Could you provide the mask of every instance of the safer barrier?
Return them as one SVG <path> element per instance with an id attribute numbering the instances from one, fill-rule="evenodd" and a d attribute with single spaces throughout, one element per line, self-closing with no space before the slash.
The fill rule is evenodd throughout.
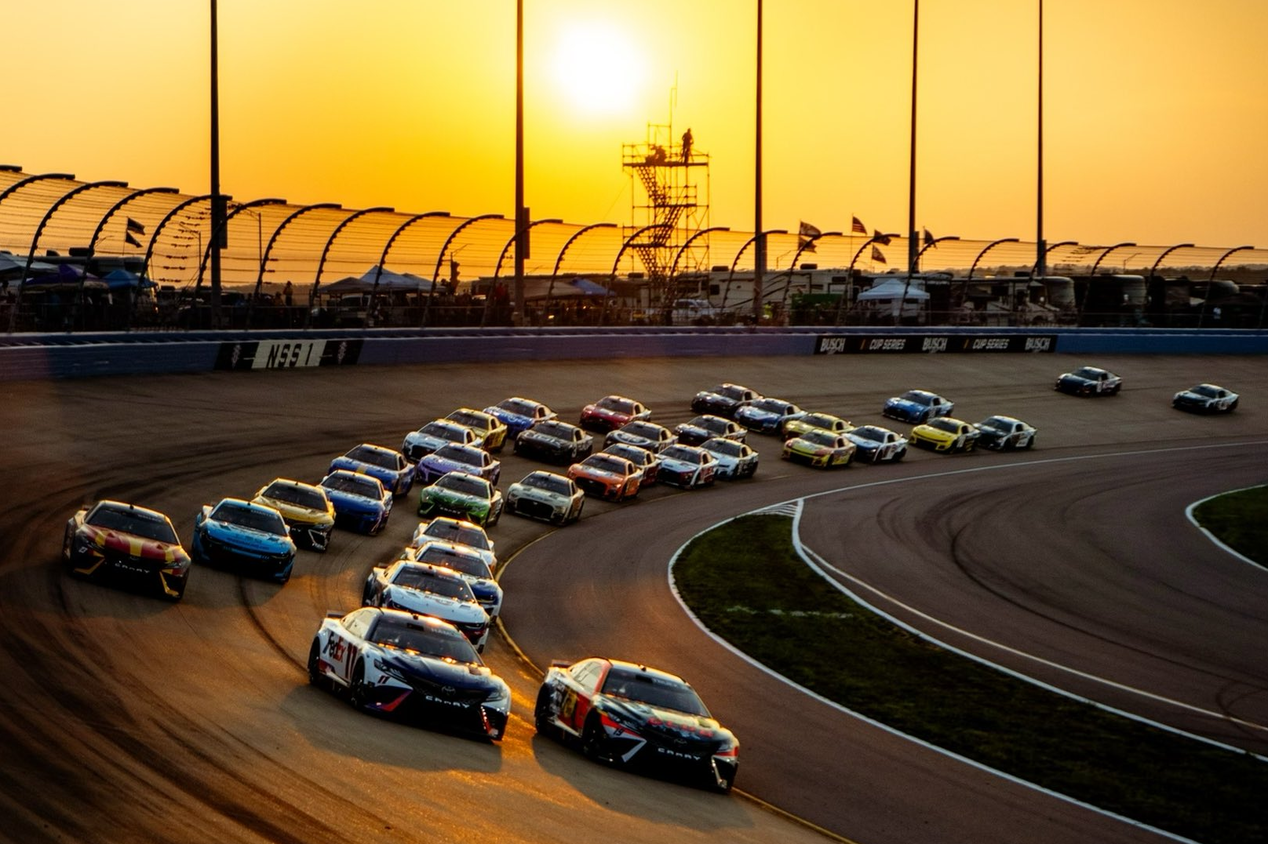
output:
<path id="1" fill-rule="evenodd" d="M 995 329 L 867 329 L 763 326 L 759 327 L 681 327 L 325 330 L 319 331 L 57 334 L 28 334 L 0 337 L 0 380 L 16 380 L 259 369 L 281 369 L 337 365 L 403 365 L 445 362 L 723 356 L 768 356 L 859 353 L 934 353 L 1199 354 L 1255 355 L 1268 353 L 1268 330 L 1118 329 Z"/>

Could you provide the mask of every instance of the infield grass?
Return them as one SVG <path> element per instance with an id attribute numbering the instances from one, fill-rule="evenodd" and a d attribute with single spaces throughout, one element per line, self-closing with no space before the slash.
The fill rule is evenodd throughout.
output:
<path id="1" fill-rule="evenodd" d="M 1268 841 L 1268 812 L 1263 807 L 1268 788 L 1268 762 L 1151 727 L 1043 689 L 915 637 L 858 604 L 820 577 L 797 556 L 791 540 L 792 519 L 775 515 L 743 516 L 695 539 L 680 555 L 672 571 L 680 595 L 707 627 L 740 650 L 798 684 L 895 729 L 1014 776 L 1124 816 L 1208 844 Z"/>
<path id="2" fill-rule="evenodd" d="M 1268 487 L 1258 487 L 1222 495 L 1204 502 L 1194 509 L 1193 515 L 1201 525 L 1227 545 L 1260 565 L 1268 567 Z"/>

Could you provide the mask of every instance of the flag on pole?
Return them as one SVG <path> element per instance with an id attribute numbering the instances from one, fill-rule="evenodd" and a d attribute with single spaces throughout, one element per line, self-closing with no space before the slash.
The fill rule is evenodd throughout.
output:
<path id="1" fill-rule="evenodd" d="M 814 252 L 816 251 L 813 239 L 821 236 L 821 230 L 810 224 L 803 221 L 799 223 L 799 247 L 802 251 L 809 252 Z"/>
<path id="2" fill-rule="evenodd" d="M 133 246 L 140 248 L 142 244 L 141 244 L 139 240 L 134 237 L 130 230 L 129 232 L 125 232 L 125 239 L 127 244 Z"/>
<path id="3" fill-rule="evenodd" d="M 878 230 L 874 230 L 872 238 L 874 242 L 884 245 L 890 245 L 891 241 L 890 237 L 882 233 Z"/>
<path id="4" fill-rule="evenodd" d="M 128 232 L 132 232 L 138 234 L 145 234 L 145 228 L 143 224 L 130 217 L 126 218 L 126 228 Z"/>
<path id="5" fill-rule="evenodd" d="M 872 261 L 887 264 L 887 260 L 881 251 L 873 244 L 871 252 L 871 257 Z"/>
<path id="6" fill-rule="evenodd" d="M 852 216 L 852 225 L 851 229 L 852 233 L 864 234 L 864 236 L 867 232 L 866 228 L 862 222 L 857 216 Z"/>
<path id="7" fill-rule="evenodd" d="M 929 246 L 933 244 L 935 240 L 934 236 L 930 232 L 926 227 L 923 231 L 923 238 L 924 246 Z"/>

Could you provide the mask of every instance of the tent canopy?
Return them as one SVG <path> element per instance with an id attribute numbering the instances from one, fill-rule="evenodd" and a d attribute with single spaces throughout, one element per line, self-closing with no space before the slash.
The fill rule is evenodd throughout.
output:
<path id="1" fill-rule="evenodd" d="M 929 294 L 915 284 L 909 285 L 905 281 L 895 280 L 886 280 L 858 294 L 858 301 L 869 301 L 902 299 L 921 302 L 929 300 Z"/>
<path id="2" fill-rule="evenodd" d="M 393 291 L 426 292 L 432 290 L 432 282 L 420 276 L 408 273 L 399 273 L 383 268 L 378 278 L 378 292 L 385 293 Z M 379 267 L 375 264 L 359 277 L 346 277 L 323 287 L 323 291 L 331 293 L 373 292 L 375 288 L 375 277 Z"/>

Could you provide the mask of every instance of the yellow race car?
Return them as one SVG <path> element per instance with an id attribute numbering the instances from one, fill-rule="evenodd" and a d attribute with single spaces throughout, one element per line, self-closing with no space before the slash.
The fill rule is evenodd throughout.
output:
<path id="1" fill-rule="evenodd" d="M 916 446 L 946 453 L 958 451 L 972 451 L 981 433 L 975 425 L 949 416 L 935 418 L 913 428 L 909 441 Z"/>
<path id="2" fill-rule="evenodd" d="M 785 439 L 795 438 L 811 430 L 824 430 L 834 434 L 844 435 L 855 427 L 848 421 L 832 414 L 817 412 L 809 412 L 799 418 L 791 419 L 785 423 L 783 431 Z"/>
<path id="3" fill-rule="evenodd" d="M 811 429 L 800 435 L 786 441 L 781 456 L 785 461 L 805 463 L 813 467 L 830 468 L 837 466 L 848 466 L 852 461 L 856 447 L 845 435 L 821 429 Z"/>
<path id="4" fill-rule="evenodd" d="M 278 478 L 259 490 L 252 499 L 252 503 L 274 508 L 279 512 L 285 522 L 291 537 L 297 545 L 321 552 L 327 550 L 335 519 L 334 506 L 327 496 L 324 488 L 293 480 Z"/>
<path id="5" fill-rule="evenodd" d="M 497 417 L 487 412 L 463 407 L 449 413 L 445 419 L 463 426 L 473 431 L 477 437 L 479 447 L 489 452 L 499 452 L 503 449 L 508 431 L 507 425 Z"/>

